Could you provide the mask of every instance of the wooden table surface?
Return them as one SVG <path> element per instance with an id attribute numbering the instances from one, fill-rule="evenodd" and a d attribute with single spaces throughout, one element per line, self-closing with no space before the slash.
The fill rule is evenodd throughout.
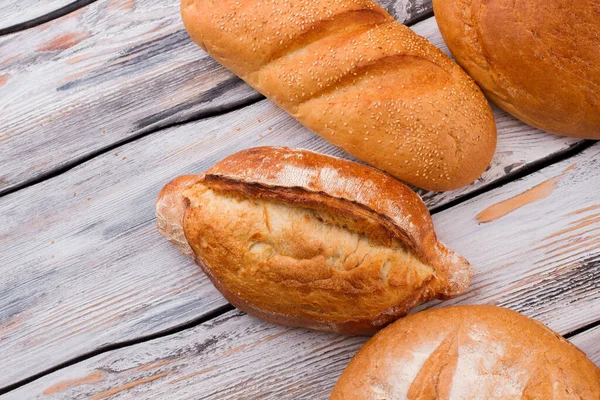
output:
<path id="1" fill-rule="evenodd" d="M 306 148 L 343 157 L 349 155 L 320 139 L 216 63 L 187 37 L 179 16 L 178 0 L 75 0 L 29 1 L 0 0 L 0 361 L 0 392 L 3 399 L 153 398 L 160 399 L 326 399 L 339 374 L 367 338 L 342 336 L 270 325 L 231 308 L 199 270 L 157 233 L 153 205 L 161 186 L 177 175 L 201 172 L 228 154 L 256 145 L 283 145 Z M 476 278 L 467 294 L 443 304 L 498 304 L 538 319 L 579 346 L 598 365 L 600 359 L 600 143 L 550 135 L 519 122 L 499 109 L 494 109 L 500 139 L 493 163 L 478 181 L 466 188 L 446 193 L 419 192 L 431 210 L 440 239 L 472 261 Z M 397 18 L 447 52 L 427 0 L 381 0 L 381 4 Z M 431 302 L 421 308 L 439 306 L 440 302 Z"/>

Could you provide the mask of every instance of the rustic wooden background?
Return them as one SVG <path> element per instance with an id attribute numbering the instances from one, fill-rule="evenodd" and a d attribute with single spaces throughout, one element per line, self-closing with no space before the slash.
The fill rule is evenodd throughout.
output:
<path id="1" fill-rule="evenodd" d="M 270 325 L 232 309 L 195 265 L 172 248 L 156 231 L 153 205 L 161 186 L 179 174 L 200 172 L 230 153 L 257 145 L 288 145 L 348 157 L 345 153 L 315 136 L 215 62 L 189 40 L 180 21 L 178 0 L 76 0 L 28 1 L 0 0 L 0 356 L 0 392 L 3 398 L 136 398 L 325 399 L 346 363 L 366 340 Z M 567 337 L 600 364 L 600 144 L 550 135 L 523 124 L 495 108 L 499 134 L 498 151 L 488 171 L 470 187 L 447 193 L 420 192 L 431 210 L 440 238 L 471 261 L 477 273 L 469 293 L 445 304 L 489 303 L 506 306 L 534 317 Z M 447 52 L 434 20 L 429 0 L 385 0 L 379 2 L 400 20 Z"/>

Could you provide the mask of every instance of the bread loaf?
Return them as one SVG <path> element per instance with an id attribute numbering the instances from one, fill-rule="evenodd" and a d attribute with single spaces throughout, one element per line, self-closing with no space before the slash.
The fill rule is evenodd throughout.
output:
<path id="1" fill-rule="evenodd" d="M 428 211 L 417 194 L 385 173 L 360 164 L 303 150 L 273 147 L 264 147 L 242 151 L 226 158 L 201 175 L 178 177 L 161 190 L 156 206 L 159 231 L 187 255 L 192 256 L 227 300 L 240 309 L 270 322 L 352 334 L 370 333 L 406 314 L 416 305 L 434 298 L 444 298 L 462 294 L 470 283 L 472 272 L 468 262 L 438 241 Z"/>
<path id="2" fill-rule="evenodd" d="M 184 24 L 192 39 L 219 62 L 264 94 L 314 132 L 358 158 L 411 184 L 430 190 L 452 190 L 473 182 L 488 167 L 496 146 L 496 127 L 489 104 L 472 80 L 449 58 L 427 41 L 393 19 L 387 12 L 370 0 L 182 0 L 181 9 Z"/>
<path id="3" fill-rule="evenodd" d="M 448 46 L 459 63 L 477 82 L 491 99 L 508 112 L 526 123 L 552 133 L 581 138 L 600 139 L 600 1 L 544 0 L 515 1 L 511 0 L 433 0 L 435 16 L 442 34 Z"/>
<path id="4" fill-rule="evenodd" d="M 492 306 L 455 306 L 419 312 L 394 323 L 369 340 L 352 360 L 342 374 L 332 392 L 330 400 L 396 400 L 437 399 L 460 400 L 509 400 L 513 399 L 560 400 L 572 399 L 589 400 L 600 400 L 600 370 L 577 348 L 542 324 L 511 310 Z"/>

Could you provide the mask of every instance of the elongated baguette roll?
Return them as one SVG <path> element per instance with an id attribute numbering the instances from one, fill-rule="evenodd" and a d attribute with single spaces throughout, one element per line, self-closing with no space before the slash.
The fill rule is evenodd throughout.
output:
<path id="1" fill-rule="evenodd" d="M 265 147 L 245 150 L 228 157 L 201 175 L 180 177 L 165 186 L 160 193 L 156 206 L 159 231 L 185 254 L 194 258 L 218 289 L 233 305 L 253 315 L 274 323 L 355 334 L 370 333 L 406 314 L 416 305 L 434 298 L 445 298 L 463 293 L 470 283 L 472 272 L 469 263 L 437 240 L 429 213 L 420 198 L 406 186 L 384 173 L 360 164 L 303 150 L 274 147 Z"/>
<path id="2" fill-rule="evenodd" d="M 437 399 L 460 400 L 564 400 L 572 399 L 587 400 L 600 400 L 600 370 L 576 347 L 542 324 L 516 312 L 499 307 L 482 305 L 448 307 L 416 313 L 391 325 L 369 340 L 351 361 L 340 377 L 329 400 L 414 400 Z"/>
<path id="3" fill-rule="evenodd" d="M 213 57 L 292 115 L 308 128 L 360 159 L 409 183 L 430 190 L 452 190 L 473 182 L 489 165 L 496 146 L 496 129 L 490 106 L 474 82 L 449 58 L 427 41 L 393 19 L 387 12 L 370 0 L 182 0 L 181 9 L 184 24 L 191 37 Z"/>

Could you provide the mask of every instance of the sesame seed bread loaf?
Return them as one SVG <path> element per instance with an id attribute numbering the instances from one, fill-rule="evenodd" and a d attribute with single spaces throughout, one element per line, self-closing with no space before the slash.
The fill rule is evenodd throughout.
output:
<path id="1" fill-rule="evenodd" d="M 371 333 L 409 312 L 414 306 L 434 298 L 447 298 L 463 293 L 471 282 L 472 270 L 468 262 L 437 240 L 429 213 L 421 199 L 409 188 L 381 171 L 353 162 L 302 150 L 276 147 L 261 147 L 242 151 L 226 158 L 201 175 L 180 177 L 165 186 L 160 193 L 156 206 L 159 231 L 188 256 L 192 256 L 227 300 L 240 309 L 265 320 L 280 324 L 353 334 Z"/>
<path id="2" fill-rule="evenodd" d="M 367 342 L 345 369 L 333 390 L 330 400 L 412 400 L 423 399 L 470 400 L 565 400 L 569 399 L 590 400 L 600 399 L 600 370 L 576 347 L 542 324 L 516 312 L 499 307 L 479 305 L 447 307 L 420 312 L 409 316 L 387 327 Z"/>
<path id="3" fill-rule="evenodd" d="M 511 0 L 433 0 L 435 16 L 444 39 L 458 62 L 477 82 L 491 99 L 501 107 L 526 123 L 552 133 L 581 138 L 600 139 L 600 1 L 544 0 L 515 1 Z"/>
<path id="4" fill-rule="evenodd" d="M 314 132 L 358 158 L 411 184 L 430 190 L 451 190 L 467 185 L 479 177 L 489 164 L 496 146 L 496 127 L 490 107 L 480 90 L 461 68 L 426 40 L 393 19 L 386 11 L 370 0 L 182 0 L 181 9 L 184 24 L 191 37 L 215 59 L 273 101 Z"/>

